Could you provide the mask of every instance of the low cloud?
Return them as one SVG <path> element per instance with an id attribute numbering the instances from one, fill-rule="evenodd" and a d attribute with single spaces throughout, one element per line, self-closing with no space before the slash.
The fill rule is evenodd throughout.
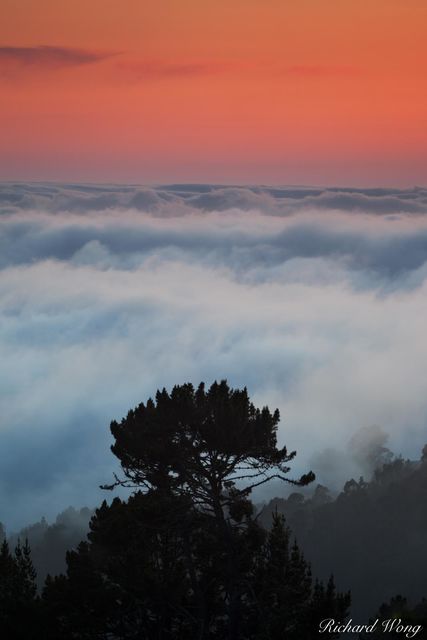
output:
<path id="1" fill-rule="evenodd" d="M 419 187 L 404 190 L 383 188 L 359 189 L 305 187 L 233 186 L 198 184 L 163 185 L 159 187 L 66 184 L 68 185 L 10 183 L 3 185 L 0 191 L 0 212 L 14 208 L 40 210 L 46 212 L 101 211 L 111 208 L 136 209 L 173 217 L 196 211 L 218 212 L 232 209 L 261 212 L 269 216 L 287 217 L 303 212 L 338 212 L 350 214 L 363 212 L 369 215 L 396 216 L 409 214 L 424 216 L 427 212 L 427 189 Z"/>
<path id="2" fill-rule="evenodd" d="M 158 388 L 188 381 L 195 383 L 227 377 L 233 386 L 247 386 L 255 403 L 281 409 L 280 442 L 298 450 L 294 475 L 306 471 L 312 463 L 320 481 L 341 480 L 338 454 L 329 477 L 325 471 L 332 456 L 317 454 L 325 450 L 348 451 L 348 440 L 359 429 L 376 423 L 390 434 L 390 449 L 416 458 L 426 440 L 427 399 L 424 370 L 427 355 L 424 321 L 427 311 L 427 219 L 423 212 L 424 190 L 363 192 L 296 188 L 232 187 L 209 185 L 166 185 L 159 187 L 7 184 L 0 191 L 0 300 L 1 338 L 0 394 L 2 398 L 1 516 L 9 528 L 59 512 L 69 504 L 95 506 L 103 496 L 98 486 L 109 481 L 117 466 L 109 450 L 109 421 L 119 419 Z M 341 208 L 318 205 L 326 193 L 330 198 L 344 194 L 370 203 L 370 210 L 351 207 L 347 200 L 339 200 Z M 400 202 L 398 212 L 386 212 L 376 205 L 384 198 Z M 356 442 L 351 460 L 355 470 L 361 466 Z M 376 446 L 381 446 L 382 430 L 375 432 Z"/>

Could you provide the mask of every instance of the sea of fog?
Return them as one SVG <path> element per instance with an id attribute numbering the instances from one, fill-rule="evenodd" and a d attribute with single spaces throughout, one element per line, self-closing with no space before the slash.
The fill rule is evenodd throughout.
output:
<path id="1" fill-rule="evenodd" d="M 246 386 L 254 403 L 280 409 L 279 443 L 298 451 L 291 477 L 313 468 L 320 482 L 338 490 L 344 480 L 365 472 L 348 447 L 353 434 L 374 424 L 389 435 L 388 446 L 394 451 L 416 459 L 427 440 L 427 189 L 328 189 L 297 187 L 225 187 L 213 185 L 172 185 L 150 188 L 135 186 L 9 183 L 0 185 L 0 506 L 0 518 L 10 530 L 44 516 L 50 518 L 69 505 L 93 507 L 109 495 L 99 489 L 118 469 L 110 448 L 109 423 L 163 387 L 226 378 L 233 387 Z M 280 496 L 286 488 L 276 484 L 269 492 Z"/>

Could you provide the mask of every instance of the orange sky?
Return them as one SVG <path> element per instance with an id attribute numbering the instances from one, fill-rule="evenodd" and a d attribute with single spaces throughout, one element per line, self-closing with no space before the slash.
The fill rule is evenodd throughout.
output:
<path id="1" fill-rule="evenodd" d="M 421 0 L 192 0 L 0 0 L 0 179 L 68 180 L 132 182 L 200 181 L 295 184 L 402 185 L 426 184 L 427 148 L 427 1 Z"/>

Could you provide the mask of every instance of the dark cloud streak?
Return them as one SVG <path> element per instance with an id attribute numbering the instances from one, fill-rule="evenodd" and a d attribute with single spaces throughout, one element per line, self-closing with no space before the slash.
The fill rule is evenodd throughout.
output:
<path id="1" fill-rule="evenodd" d="M 44 69 L 54 69 L 84 65 L 99 62 L 118 54 L 110 52 L 101 52 L 78 48 L 44 45 L 37 46 L 0 46 L 0 69 L 12 64 L 16 66 L 37 68 Z"/>
<path id="2" fill-rule="evenodd" d="M 214 61 L 195 62 L 191 61 L 183 62 L 171 62 L 159 60 L 142 60 L 134 62 L 129 61 L 118 64 L 121 74 L 125 74 L 136 80 L 156 80 L 180 78 L 209 75 L 221 73 L 234 69 L 233 65 L 224 62 Z"/>

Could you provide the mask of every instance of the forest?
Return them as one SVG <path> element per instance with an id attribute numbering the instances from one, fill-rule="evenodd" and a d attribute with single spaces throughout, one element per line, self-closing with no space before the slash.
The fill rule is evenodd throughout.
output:
<path id="1" fill-rule="evenodd" d="M 12 535 L 0 528 L 0 635 L 11 640 L 96 639 L 193 639 L 246 640 L 310 639 L 318 636 L 322 620 L 348 621 L 399 620 L 419 638 L 424 638 L 427 621 L 427 556 L 425 544 L 427 529 L 427 445 L 418 461 L 405 460 L 381 446 L 376 452 L 372 478 L 349 479 L 337 495 L 316 482 L 312 470 L 295 479 L 291 467 L 297 453 L 277 444 L 279 412 L 253 406 L 246 390 L 231 389 L 224 380 L 206 389 L 204 384 L 175 386 L 170 394 L 164 389 L 110 426 L 114 441 L 112 452 L 120 461 L 122 472 L 103 488 L 129 487 L 130 497 L 104 501 L 96 510 L 67 508 L 51 526 L 44 519 Z M 281 480 L 284 495 L 259 506 L 250 499 L 254 488 Z M 387 632 L 390 638 L 403 637 L 397 625 Z M 329 631 L 329 638 L 340 634 Z"/>

